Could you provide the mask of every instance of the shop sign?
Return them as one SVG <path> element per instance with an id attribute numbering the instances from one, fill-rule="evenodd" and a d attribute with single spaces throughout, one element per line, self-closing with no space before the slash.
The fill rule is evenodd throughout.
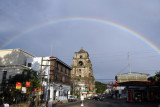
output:
<path id="1" fill-rule="evenodd" d="M 34 88 L 34 92 L 37 92 L 37 88 Z"/>
<path id="2" fill-rule="evenodd" d="M 26 87 L 30 87 L 31 83 L 32 82 L 26 82 Z"/>
<path id="3" fill-rule="evenodd" d="M 37 92 L 37 88 L 32 88 L 32 92 Z"/>
<path id="4" fill-rule="evenodd" d="M 21 84 L 22 83 L 18 82 L 16 84 L 16 89 L 21 89 Z"/>
<path id="5" fill-rule="evenodd" d="M 87 91 L 83 91 L 82 94 L 87 94 Z"/>
<path id="6" fill-rule="evenodd" d="M 26 87 L 22 87 L 22 93 L 27 93 L 27 88 Z"/>

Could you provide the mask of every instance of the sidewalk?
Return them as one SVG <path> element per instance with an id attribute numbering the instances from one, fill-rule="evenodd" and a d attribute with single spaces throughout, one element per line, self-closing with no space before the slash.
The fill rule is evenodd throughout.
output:
<path id="1" fill-rule="evenodd" d="M 13 104 L 9 106 L 11 107 L 29 107 L 29 103 L 22 103 L 18 104 Z M 60 103 L 55 100 L 53 100 L 52 105 L 52 107 L 56 107 L 54 106 L 59 105 L 69 103 L 68 100 L 63 100 L 62 103 Z M 41 107 L 46 106 L 46 102 L 43 103 L 39 106 L 37 107 Z"/>
<path id="2" fill-rule="evenodd" d="M 9 106 L 11 107 L 29 107 L 29 104 L 27 103 L 22 103 L 20 104 L 13 104 Z"/>

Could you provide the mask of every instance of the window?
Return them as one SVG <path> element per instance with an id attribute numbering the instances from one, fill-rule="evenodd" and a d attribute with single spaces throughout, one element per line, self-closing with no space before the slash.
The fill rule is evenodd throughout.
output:
<path id="1" fill-rule="evenodd" d="M 8 71 L 3 71 L 3 80 L 6 80 L 7 72 Z"/>
<path id="2" fill-rule="evenodd" d="M 79 73 L 81 73 L 81 69 L 79 69 Z"/>
<path id="3" fill-rule="evenodd" d="M 80 55 L 80 58 L 82 58 L 82 55 Z"/>
<path id="4" fill-rule="evenodd" d="M 57 80 L 57 74 L 54 74 L 54 80 Z"/>
<path id="5" fill-rule="evenodd" d="M 67 70 L 65 68 L 65 74 L 67 74 Z"/>
<path id="6" fill-rule="evenodd" d="M 82 66 L 83 66 L 83 62 L 81 61 L 79 61 L 79 65 Z"/>
<path id="7" fill-rule="evenodd" d="M 78 76 L 81 77 L 81 75 Z"/>
<path id="8" fill-rule="evenodd" d="M 59 64 L 57 62 L 57 68 L 59 71 Z"/>
<path id="9" fill-rule="evenodd" d="M 3 71 L 3 74 L 2 83 L 5 83 L 6 81 L 7 71 Z"/>
<path id="10" fill-rule="evenodd" d="M 61 67 L 60 66 L 60 71 L 63 72 L 63 68 Z"/>
<path id="11" fill-rule="evenodd" d="M 58 63 L 56 63 L 56 66 L 58 70 Z"/>
<path id="12" fill-rule="evenodd" d="M 62 77 L 62 81 L 64 84 L 65 80 L 65 76 Z"/>
<path id="13" fill-rule="evenodd" d="M 31 67 L 32 64 L 30 63 L 28 63 L 28 67 Z"/>

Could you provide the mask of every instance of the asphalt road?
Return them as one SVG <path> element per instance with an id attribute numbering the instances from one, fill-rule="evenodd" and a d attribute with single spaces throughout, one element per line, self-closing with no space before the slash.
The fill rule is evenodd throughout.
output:
<path id="1" fill-rule="evenodd" d="M 82 107 L 158 107 L 158 104 L 156 103 L 146 103 L 148 102 L 142 103 L 128 103 L 124 101 L 126 100 L 116 100 L 110 99 L 106 99 L 103 101 L 88 100 L 85 100 L 84 102 L 84 106 Z M 71 102 L 63 104 L 58 104 L 53 107 L 81 107 L 81 102 L 77 101 L 78 102 Z"/>

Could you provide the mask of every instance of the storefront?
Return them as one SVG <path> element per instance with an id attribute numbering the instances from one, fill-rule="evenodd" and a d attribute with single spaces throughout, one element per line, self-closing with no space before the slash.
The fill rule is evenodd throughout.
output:
<path id="1" fill-rule="evenodd" d="M 61 101 L 68 100 L 68 98 L 70 95 L 71 90 L 71 86 L 69 85 L 57 84 L 53 84 L 53 87 L 50 87 L 50 99 L 58 101 Z"/>
<path id="2" fill-rule="evenodd" d="M 121 87 L 122 86 L 126 86 L 126 93 L 127 99 L 126 99 L 127 101 L 132 103 L 133 102 L 146 102 L 144 101 L 159 102 L 160 100 L 160 84 L 155 82 L 145 81 L 131 81 L 127 82 L 119 83 Z"/>

